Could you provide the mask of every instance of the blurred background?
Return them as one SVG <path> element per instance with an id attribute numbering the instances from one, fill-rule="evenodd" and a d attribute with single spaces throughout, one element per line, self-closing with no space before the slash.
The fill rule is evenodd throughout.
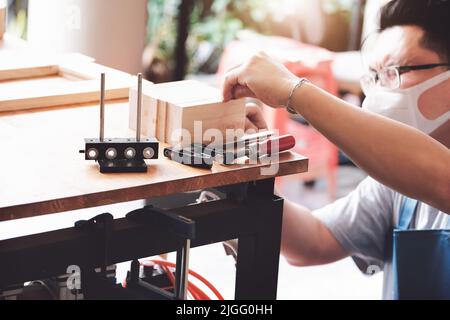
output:
<path id="1" fill-rule="evenodd" d="M 378 10 L 386 1 L 380 0 L 112 0 L 0 0 L 0 20 L 6 11 L 6 36 L 21 38 L 33 46 L 53 52 L 79 52 L 96 59 L 99 63 L 131 73 L 143 72 L 148 80 L 157 83 L 186 79 L 197 79 L 219 87 L 226 70 L 240 63 L 257 51 L 264 50 L 280 59 L 296 75 L 306 77 L 329 92 L 359 106 L 364 98 L 358 81 L 365 71 L 359 51 L 363 40 L 377 29 Z M 269 110 L 262 106 L 271 127 L 287 133 L 294 133 L 298 141 L 296 151 L 310 157 L 310 173 L 303 175 L 281 179 L 277 182 L 287 198 L 313 209 L 319 208 L 351 192 L 367 175 L 352 164 L 350 160 L 299 116 L 289 116 L 286 112 Z M 351 259 L 328 266 L 311 268 L 293 268 L 282 260 L 280 272 L 279 299 L 381 299 L 381 275 L 370 277 L 362 275 L 353 264 Z M 224 248 L 213 246 L 193 250 L 192 267 L 205 275 L 222 290 L 227 298 L 233 298 L 234 263 L 222 253 Z"/>
<path id="2" fill-rule="evenodd" d="M 145 49 L 142 62 L 150 81 L 158 82 L 182 78 L 189 74 L 215 74 L 218 70 L 222 55 L 229 44 L 235 40 L 263 35 L 268 36 L 281 36 L 301 42 L 314 45 L 336 52 L 359 50 L 361 39 L 376 28 L 376 18 L 379 7 L 387 1 L 379 0 L 268 0 L 264 1 L 250 0 L 135 0 L 131 1 L 115 0 L 2 0 L 8 3 L 7 28 L 8 33 L 48 48 L 49 44 L 60 51 L 65 51 L 77 49 L 88 55 L 98 54 L 94 48 L 86 46 L 85 42 L 97 42 L 99 47 L 109 40 L 120 44 L 121 30 L 127 29 L 128 46 L 135 45 L 131 42 L 144 42 Z M 185 50 L 186 61 L 177 61 L 178 50 Z M 108 60 L 107 55 L 117 55 L 117 51 L 105 53 L 105 57 L 93 57 L 99 60 Z M 88 20 L 95 20 L 95 26 Z M 142 34 L 145 39 L 139 39 Z"/>

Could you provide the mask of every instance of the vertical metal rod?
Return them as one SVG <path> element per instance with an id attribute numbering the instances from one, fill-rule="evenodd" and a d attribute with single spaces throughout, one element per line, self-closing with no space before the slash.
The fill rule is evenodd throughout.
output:
<path id="1" fill-rule="evenodd" d="M 191 243 L 191 239 L 186 239 L 183 244 L 183 247 L 177 251 L 176 266 L 176 270 L 175 293 L 175 298 L 182 300 L 187 300 L 188 273 L 189 269 L 189 255 Z"/>
<path id="2" fill-rule="evenodd" d="M 137 97 L 137 117 L 136 136 L 136 141 L 140 143 L 141 135 L 141 122 L 142 102 L 142 74 L 140 73 L 136 76 L 138 76 L 138 80 Z"/>
<path id="3" fill-rule="evenodd" d="M 104 140 L 104 133 L 105 113 L 105 73 L 102 73 L 101 76 L 101 81 L 100 100 L 100 142 L 103 142 Z"/>

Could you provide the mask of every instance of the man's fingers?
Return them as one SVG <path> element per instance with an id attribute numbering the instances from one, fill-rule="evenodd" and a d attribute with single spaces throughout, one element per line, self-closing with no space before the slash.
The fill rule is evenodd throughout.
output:
<path id="1" fill-rule="evenodd" d="M 224 83 L 223 88 L 223 102 L 227 102 L 233 99 L 233 93 L 234 87 L 238 85 L 239 83 L 240 68 L 238 67 L 227 72 Z"/>
<path id="2" fill-rule="evenodd" d="M 255 116 L 258 112 L 259 111 L 259 107 L 256 103 L 250 102 L 246 104 L 246 116 L 250 118 Z"/>
<path id="3" fill-rule="evenodd" d="M 261 108 L 256 104 L 254 103 L 248 103 L 246 106 L 246 113 L 247 121 L 249 121 L 258 130 L 264 129 L 268 129 L 268 127 L 263 115 Z"/>
<path id="4" fill-rule="evenodd" d="M 245 129 L 246 132 L 250 131 L 259 132 L 257 131 L 261 129 L 259 128 L 250 121 L 249 118 L 246 118 Z"/>
<path id="5" fill-rule="evenodd" d="M 240 85 L 236 85 L 233 89 L 232 93 L 234 99 L 247 98 L 256 98 L 255 94 L 251 91 L 248 87 Z"/>

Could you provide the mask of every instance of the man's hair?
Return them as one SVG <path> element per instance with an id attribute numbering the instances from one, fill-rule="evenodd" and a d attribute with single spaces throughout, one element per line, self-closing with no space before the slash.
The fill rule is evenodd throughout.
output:
<path id="1" fill-rule="evenodd" d="M 450 0 L 392 0 L 385 5 L 381 10 L 380 19 L 380 29 L 383 31 L 391 27 L 398 26 L 413 25 L 422 28 L 425 32 L 423 39 L 421 41 L 421 45 L 425 48 L 429 49 L 438 53 L 442 60 L 447 63 L 450 62 Z"/>

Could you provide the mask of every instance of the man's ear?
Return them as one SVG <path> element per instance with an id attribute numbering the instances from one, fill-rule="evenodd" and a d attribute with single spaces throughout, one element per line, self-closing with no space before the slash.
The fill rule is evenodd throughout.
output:
<path id="1" fill-rule="evenodd" d="M 425 92 L 419 97 L 418 106 L 419 110 L 424 117 L 429 120 L 435 120 L 444 114 L 450 111 L 450 78 L 448 80 L 430 89 Z"/>

